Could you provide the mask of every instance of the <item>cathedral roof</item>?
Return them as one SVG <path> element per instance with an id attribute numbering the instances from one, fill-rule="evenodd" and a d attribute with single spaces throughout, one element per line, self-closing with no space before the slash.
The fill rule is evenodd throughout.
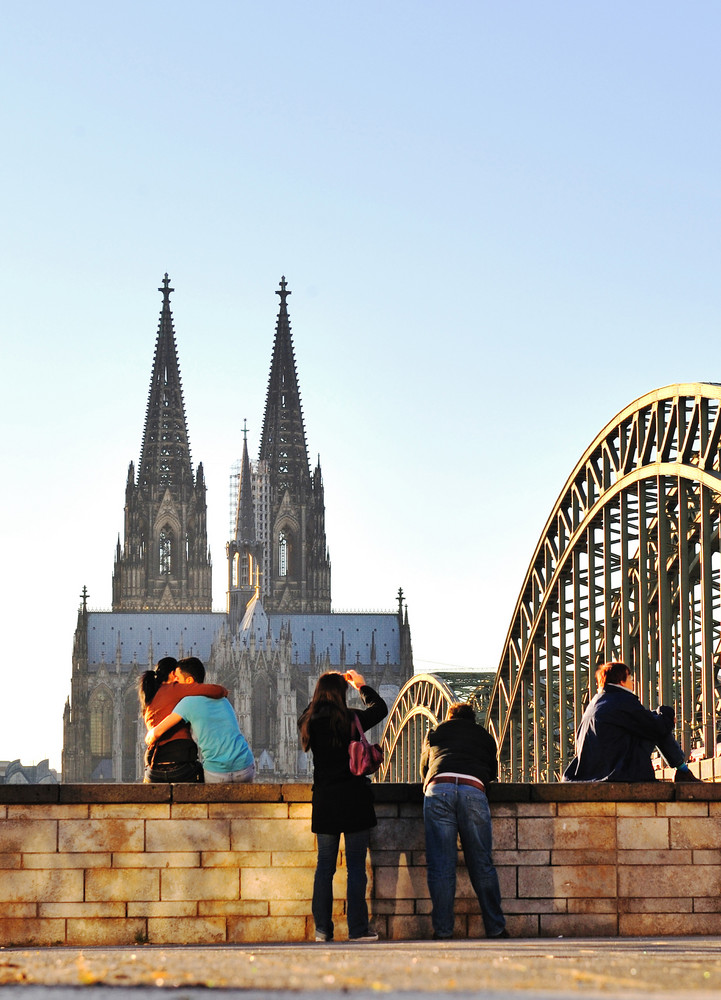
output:
<path id="1" fill-rule="evenodd" d="M 308 664 L 328 656 L 331 667 L 342 666 L 341 648 L 344 648 L 344 661 L 347 666 L 370 663 L 372 647 L 378 664 L 399 664 L 401 659 L 399 621 L 396 613 L 266 614 L 259 599 L 252 599 L 240 630 L 245 628 L 247 620 L 257 638 L 266 641 L 269 627 L 274 644 L 280 640 L 282 628 L 291 629 L 293 663 Z M 141 668 L 165 655 L 195 655 L 208 665 L 213 641 L 229 619 L 224 612 L 88 612 L 88 663 L 91 671 L 103 662 L 112 668 L 120 649 L 120 662 L 126 664 L 137 662 Z"/>
<path id="2" fill-rule="evenodd" d="M 251 634 L 254 635 L 257 642 L 263 642 L 267 639 L 269 628 L 269 621 L 257 592 L 247 605 L 244 617 L 239 630 L 243 638 L 249 638 Z"/>

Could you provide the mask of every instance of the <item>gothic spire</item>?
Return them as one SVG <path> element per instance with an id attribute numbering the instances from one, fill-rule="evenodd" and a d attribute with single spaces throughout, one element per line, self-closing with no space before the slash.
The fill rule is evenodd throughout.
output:
<path id="1" fill-rule="evenodd" d="M 190 489 L 193 483 L 192 465 L 180 373 L 170 303 L 170 294 L 173 290 L 166 272 L 160 289 L 163 298 L 148 399 L 138 475 L 138 485 L 159 499 L 169 486 L 176 497 L 180 495 L 181 488 Z"/>
<path id="2" fill-rule="evenodd" d="M 281 298 L 278 316 L 266 400 L 259 459 L 268 462 L 271 481 L 279 497 L 289 488 L 297 500 L 304 495 L 309 485 L 309 467 L 304 424 L 287 305 L 288 290 L 286 280 L 283 275 L 277 295 Z"/>
<path id="3" fill-rule="evenodd" d="M 237 543 L 255 545 L 256 539 L 255 517 L 252 490 L 252 478 L 247 446 L 247 430 L 244 420 L 243 438 L 244 436 L 236 518 L 235 539 Z"/>

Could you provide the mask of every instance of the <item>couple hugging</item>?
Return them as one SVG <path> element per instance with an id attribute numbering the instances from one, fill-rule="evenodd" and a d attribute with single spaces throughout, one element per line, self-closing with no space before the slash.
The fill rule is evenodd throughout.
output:
<path id="1" fill-rule="evenodd" d="M 148 746 L 145 762 L 144 783 L 192 782 L 223 783 L 253 781 L 255 770 L 253 754 L 239 727 L 233 708 L 227 698 L 228 690 L 217 684 L 205 684 L 205 669 L 199 658 L 190 656 L 178 661 L 172 657 L 165 657 L 158 661 L 154 670 L 148 670 L 142 675 L 139 685 L 139 696 L 147 731 L 145 741 Z M 202 765 L 198 759 L 198 749 L 202 757 Z"/>

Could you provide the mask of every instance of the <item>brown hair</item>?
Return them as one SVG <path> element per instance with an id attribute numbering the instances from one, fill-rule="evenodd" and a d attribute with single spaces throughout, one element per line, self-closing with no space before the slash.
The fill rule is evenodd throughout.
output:
<path id="1" fill-rule="evenodd" d="M 621 684 L 628 679 L 632 672 L 630 668 L 624 663 L 619 661 L 607 662 L 597 669 L 595 674 L 598 690 L 602 689 L 608 684 Z"/>
<path id="2" fill-rule="evenodd" d="M 344 675 L 338 672 L 333 671 L 320 674 L 310 703 L 301 716 L 298 723 L 302 748 L 306 752 L 310 747 L 310 722 L 319 709 L 330 719 L 331 734 L 333 743 L 342 744 L 349 734 L 349 723 L 346 696 L 348 683 Z"/>
<path id="3" fill-rule="evenodd" d="M 465 719 L 469 721 L 475 722 L 475 713 L 473 708 L 469 703 L 463 702 L 456 702 L 449 705 L 447 713 L 447 719 Z"/>

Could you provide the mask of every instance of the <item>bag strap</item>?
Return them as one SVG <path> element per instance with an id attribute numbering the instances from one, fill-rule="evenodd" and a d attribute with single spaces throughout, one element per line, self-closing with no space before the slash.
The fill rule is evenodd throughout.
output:
<path id="1" fill-rule="evenodd" d="M 354 720 L 354 724 L 359 735 L 358 736 L 359 741 L 364 745 L 369 745 L 366 737 L 362 728 L 357 712 L 353 713 Z"/>

